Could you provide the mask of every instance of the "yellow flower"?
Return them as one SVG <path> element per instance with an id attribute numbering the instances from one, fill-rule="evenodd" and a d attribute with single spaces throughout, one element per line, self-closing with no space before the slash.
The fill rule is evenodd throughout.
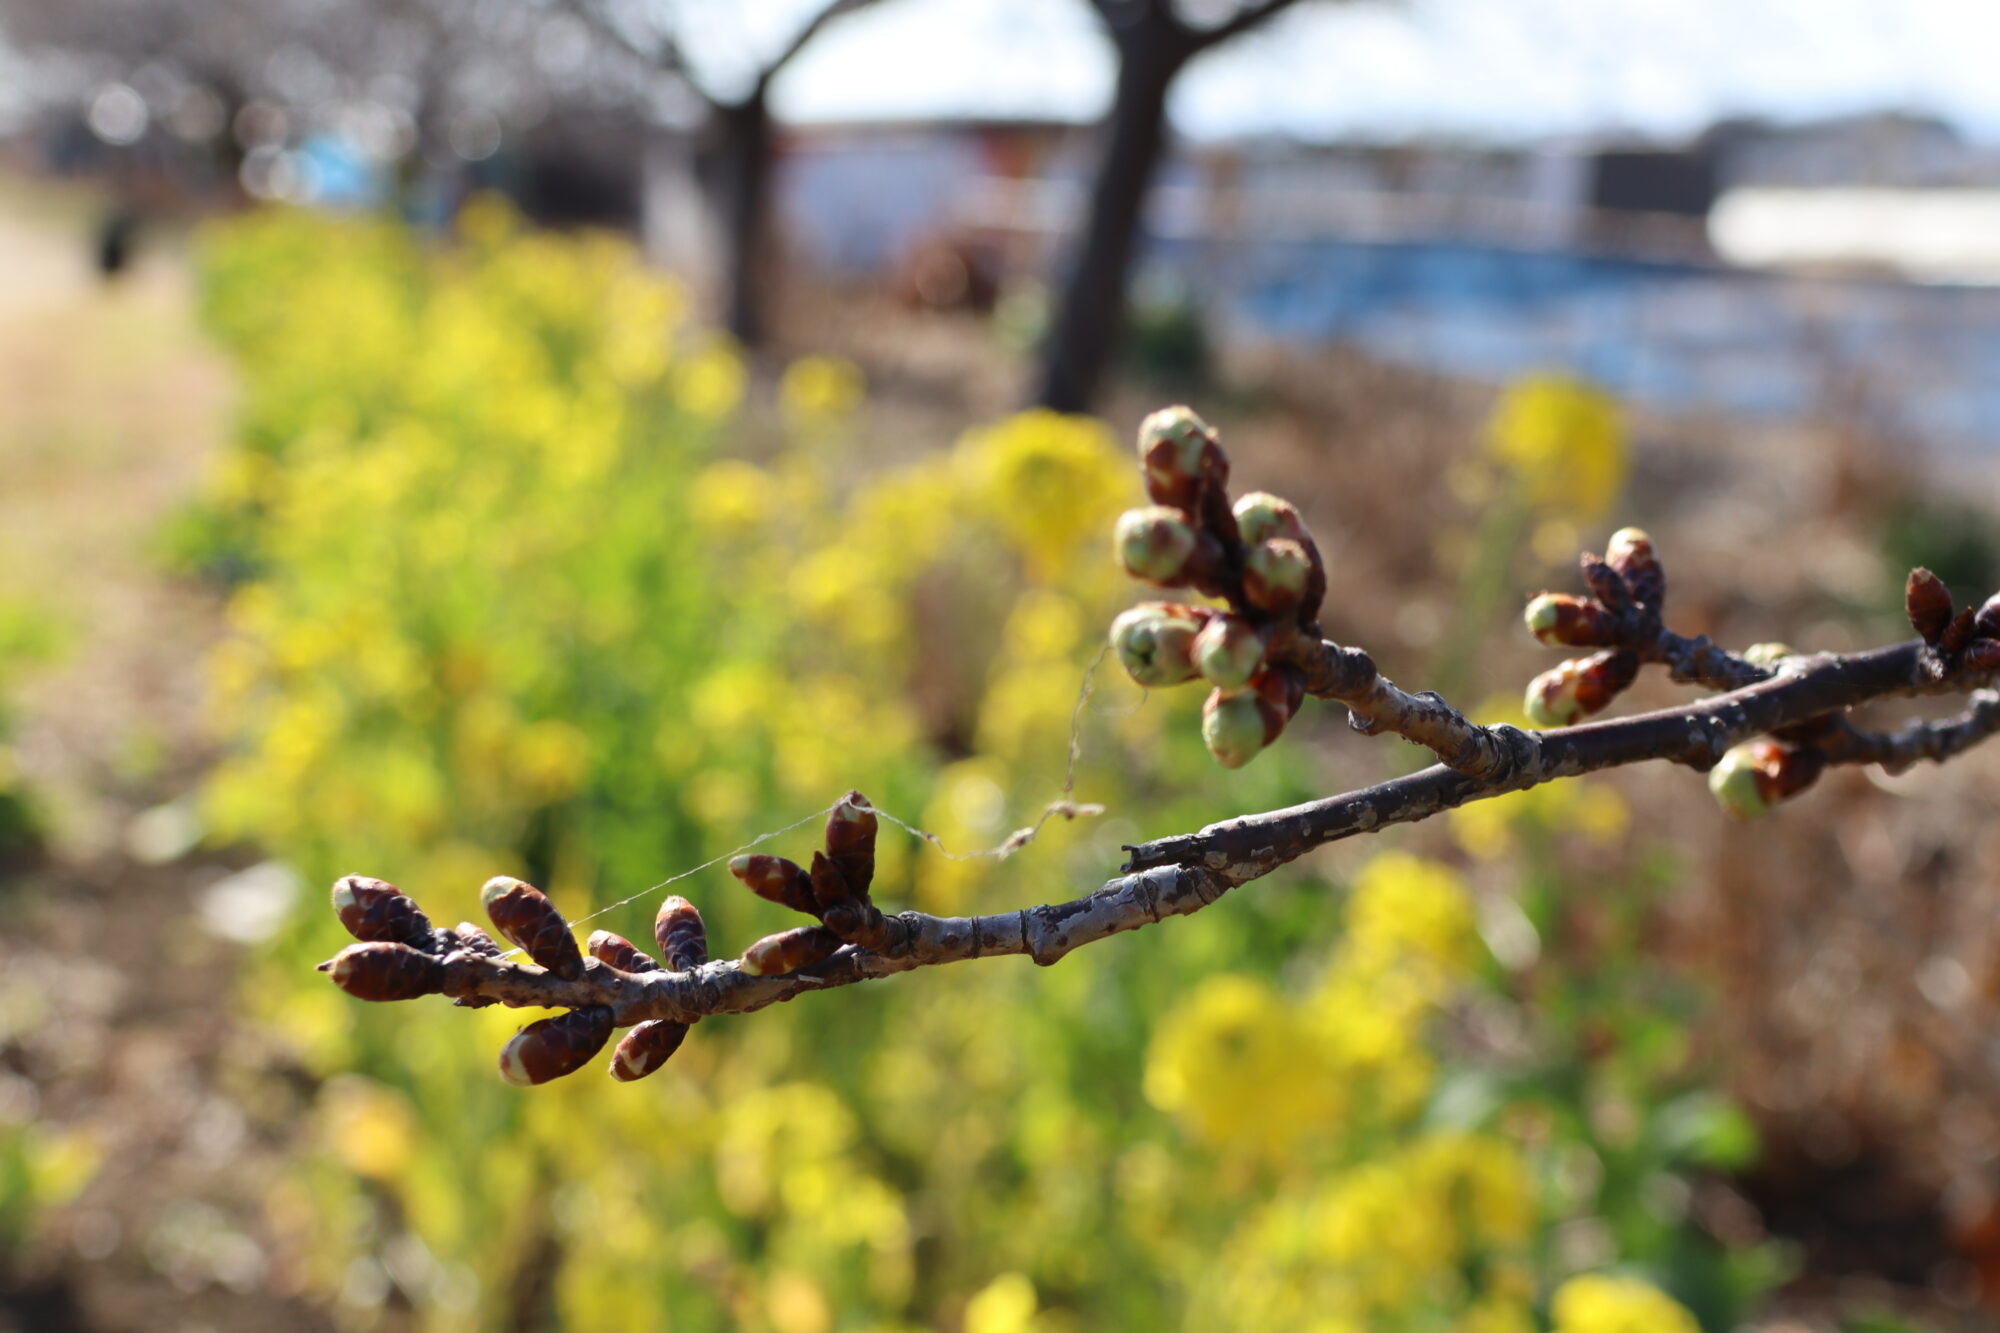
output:
<path id="1" fill-rule="evenodd" d="M 1116 515 L 1133 494 L 1128 462 L 1103 425 L 1093 419 L 1033 410 L 967 436 L 958 447 L 956 461 L 969 494 L 986 517 L 1020 552 L 1031 578 L 1047 583 L 1068 570 L 1085 544 L 1103 539 Z"/>
<path id="2" fill-rule="evenodd" d="M 1534 508 L 1587 521 L 1602 515 L 1621 491 L 1627 467 L 1623 422 L 1616 400 L 1584 383 L 1560 375 L 1538 375 L 1521 378 L 1504 391 L 1489 422 L 1488 454 L 1520 483 Z"/>
<path id="3" fill-rule="evenodd" d="M 1328 1133 L 1341 1098 L 1294 1008 L 1266 982 L 1245 975 L 1223 974 L 1207 978 L 1157 1024 L 1148 1050 L 1143 1087 L 1149 1102 L 1179 1119 L 1196 1137 L 1217 1145 L 1238 1145 L 1280 1156 L 1303 1132 Z"/>
<path id="4" fill-rule="evenodd" d="M 787 417 L 802 424 L 846 416 L 859 406 L 865 396 L 865 384 L 860 368 L 845 360 L 823 356 L 806 356 L 794 361 L 784 372 L 779 387 L 780 408 Z"/>
<path id="5" fill-rule="evenodd" d="M 1428 959 L 1452 971 L 1461 969 L 1471 960 L 1475 936 L 1472 908 L 1462 880 L 1449 866 L 1394 850 L 1374 856 L 1356 876 L 1346 914 L 1350 937 L 1363 947 L 1379 947 Z"/>
<path id="6" fill-rule="evenodd" d="M 1700 1333 L 1699 1325 L 1685 1308 L 1657 1288 L 1638 1278 L 1591 1274 L 1571 1278 L 1558 1289 L 1552 1301 L 1553 1333 Z"/>
<path id="7" fill-rule="evenodd" d="M 755 527 L 772 514 L 774 482 L 765 470 L 745 461 L 730 459 L 714 463 L 696 477 L 691 487 L 690 510 L 695 522 L 710 533 L 735 534 Z"/>
<path id="8" fill-rule="evenodd" d="M 965 1333 L 1027 1333 L 1034 1328 L 1038 1303 L 1036 1291 L 1030 1278 L 1018 1272 L 1001 1273 L 967 1302 L 963 1325 Z"/>

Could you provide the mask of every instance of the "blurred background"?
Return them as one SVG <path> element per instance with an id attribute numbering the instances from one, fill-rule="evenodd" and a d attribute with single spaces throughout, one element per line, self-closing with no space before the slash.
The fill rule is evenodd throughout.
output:
<path id="1" fill-rule="evenodd" d="M 1189 921 L 1105 943 L 1044 972 L 1016 959 L 948 968 L 700 1027 L 664 1072 L 628 1088 L 589 1073 L 525 1093 L 499 1082 L 494 1057 L 523 1015 L 350 1001 L 311 969 L 343 943 L 324 886 L 349 870 L 396 880 L 442 924 L 471 916 L 489 874 L 523 874 L 580 917 L 861 790 L 960 851 L 995 845 L 1060 790 L 1079 685 L 1112 616 L 1139 595 L 1109 559 L 1110 523 L 1141 498 L 1128 441 L 1144 411 L 1185 400 L 1222 427 L 1240 489 L 1275 489 L 1301 505 L 1333 567 L 1328 632 L 1492 720 L 1519 720 L 1521 685 L 1553 662 L 1518 628 L 1521 603 L 1628 522 L 1653 532 L 1682 632 L 1821 651 L 1900 639 L 1903 574 L 1922 562 L 1973 603 L 1999 586 L 2000 14 L 1982 0 L 1401 0 L 736 0 L 0 0 L 0 1328 L 37 1331 L 695 1329 L 1064 1333 L 1101 1329 L 1860 1333 L 2000 1327 L 1999 754 L 1897 776 L 1843 769 L 1754 828 L 1727 823 L 1696 774 L 1634 770 L 1541 789 L 1321 852 Z M 1204 754 L 1194 687 L 1147 697 L 1107 667 L 1080 715 L 1076 797 L 1107 806 L 1005 861 L 953 861 L 888 828 L 877 898 L 936 912 L 996 911 L 1080 894 L 1116 869 L 1123 844 L 1405 773 L 1423 757 L 1316 707 L 1241 773 Z M 723 956 L 789 921 L 715 868 L 684 881 Z M 644 940 L 657 892 L 595 922 Z M 1647 678 L 1620 709 L 1665 706 L 1677 691 Z"/>

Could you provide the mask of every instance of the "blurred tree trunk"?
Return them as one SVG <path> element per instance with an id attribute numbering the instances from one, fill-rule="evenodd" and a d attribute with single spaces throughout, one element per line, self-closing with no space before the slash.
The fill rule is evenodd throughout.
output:
<path id="1" fill-rule="evenodd" d="M 1105 124 L 1102 154 L 1094 177 L 1081 244 L 1067 275 L 1044 351 L 1037 405 L 1064 412 L 1087 412 L 1099 394 L 1115 360 L 1125 324 L 1129 280 L 1147 193 L 1166 140 L 1165 102 L 1173 80 L 1192 58 L 1258 25 L 1296 0 L 1254 0 L 1213 28 L 1194 28 L 1180 18 L 1171 0 L 1094 0 L 1118 53 L 1119 70 L 1112 108 Z"/>
<path id="2" fill-rule="evenodd" d="M 746 349 L 760 345 L 767 332 L 765 304 L 767 267 L 770 261 L 770 194 L 774 130 L 765 83 L 760 82 L 749 96 L 738 102 L 716 104 L 712 111 L 709 182 L 723 256 L 724 322 L 731 335 Z"/>

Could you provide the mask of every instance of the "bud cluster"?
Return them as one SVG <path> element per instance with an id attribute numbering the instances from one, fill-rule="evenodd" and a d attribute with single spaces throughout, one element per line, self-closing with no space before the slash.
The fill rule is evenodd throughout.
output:
<path id="1" fill-rule="evenodd" d="M 1283 646 L 1307 633 L 1317 642 L 1317 615 L 1327 586 L 1323 560 L 1296 507 L 1276 495 L 1255 491 L 1230 504 L 1227 492 L 1229 464 L 1213 429 L 1185 405 L 1154 412 L 1140 424 L 1138 447 L 1141 474 L 1153 504 L 1123 514 L 1116 525 L 1116 544 L 1123 566 L 1136 578 L 1163 587 L 1186 587 L 1228 603 L 1228 610 L 1170 602 L 1145 602 L 1121 614 L 1112 625 L 1110 641 L 1132 680 L 1149 689 L 1203 679 L 1213 687 L 1203 711 L 1203 735 L 1213 756 L 1227 767 L 1240 767 L 1276 739 L 1301 704 L 1305 676 L 1282 656 Z"/>
<path id="2" fill-rule="evenodd" d="M 1544 592 L 1529 601 L 1523 618 L 1530 633 L 1544 645 L 1605 649 L 1587 657 L 1572 659 L 1535 678 L 1527 688 L 1523 709 L 1537 728 L 1568 726 L 1603 709 L 1636 678 L 1639 661 L 1635 653 L 1617 648 L 1623 618 L 1635 611 L 1657 625 L 1664 602 L 1667 578 L 1647 533 L 1630 526 L 1612 534 L 1605 557 L 1585 552 L 1580 561 L 1589 596 Z"/>
<path id="3" fill-rule="evenodd" d="M 1941 671 L 1965 670 L 1984 673 L 2000 670 L 2000 594 L 1995 594 L 1976 610 L 1968 608 L 1954 612 L 1953 599 L 1941 579 L 1927 568 L 1912 569 L 1906 584 L 1905 607 L 1910 623 L 1931 649 Z"/>
<path id="4" fill-rule="evenodd" d="M 887 921 L 868 895 L 874 872 L 878 817 L 866 796 L 853 790 L 828 814 L 823 851 L 815 852 L 809 869 L 785 858 L 764 854 L 739 855 L 728 864 L 731 874 L 760 897 L 819 920 L 822 925 L 797 927 L 761 938 L 745 950 L 740 962 L 742 970 L 754 976 L 784 975 L 822 962 L 850 942 L 872 948 L 885 940 Z"/>

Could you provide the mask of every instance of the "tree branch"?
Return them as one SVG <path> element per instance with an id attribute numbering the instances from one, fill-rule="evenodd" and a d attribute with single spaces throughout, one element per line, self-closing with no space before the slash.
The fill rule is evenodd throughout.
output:
<path id="1" fill-rule="evenodd" d="M 1293 5 L 1298 0 L 1256 0 L 1255 3 L 1246 4 L 1229 19 L 1209 29 L 1189 29 L 1194 51 L 1199 52 L 1221 45 L 1246 32 Z"/>

